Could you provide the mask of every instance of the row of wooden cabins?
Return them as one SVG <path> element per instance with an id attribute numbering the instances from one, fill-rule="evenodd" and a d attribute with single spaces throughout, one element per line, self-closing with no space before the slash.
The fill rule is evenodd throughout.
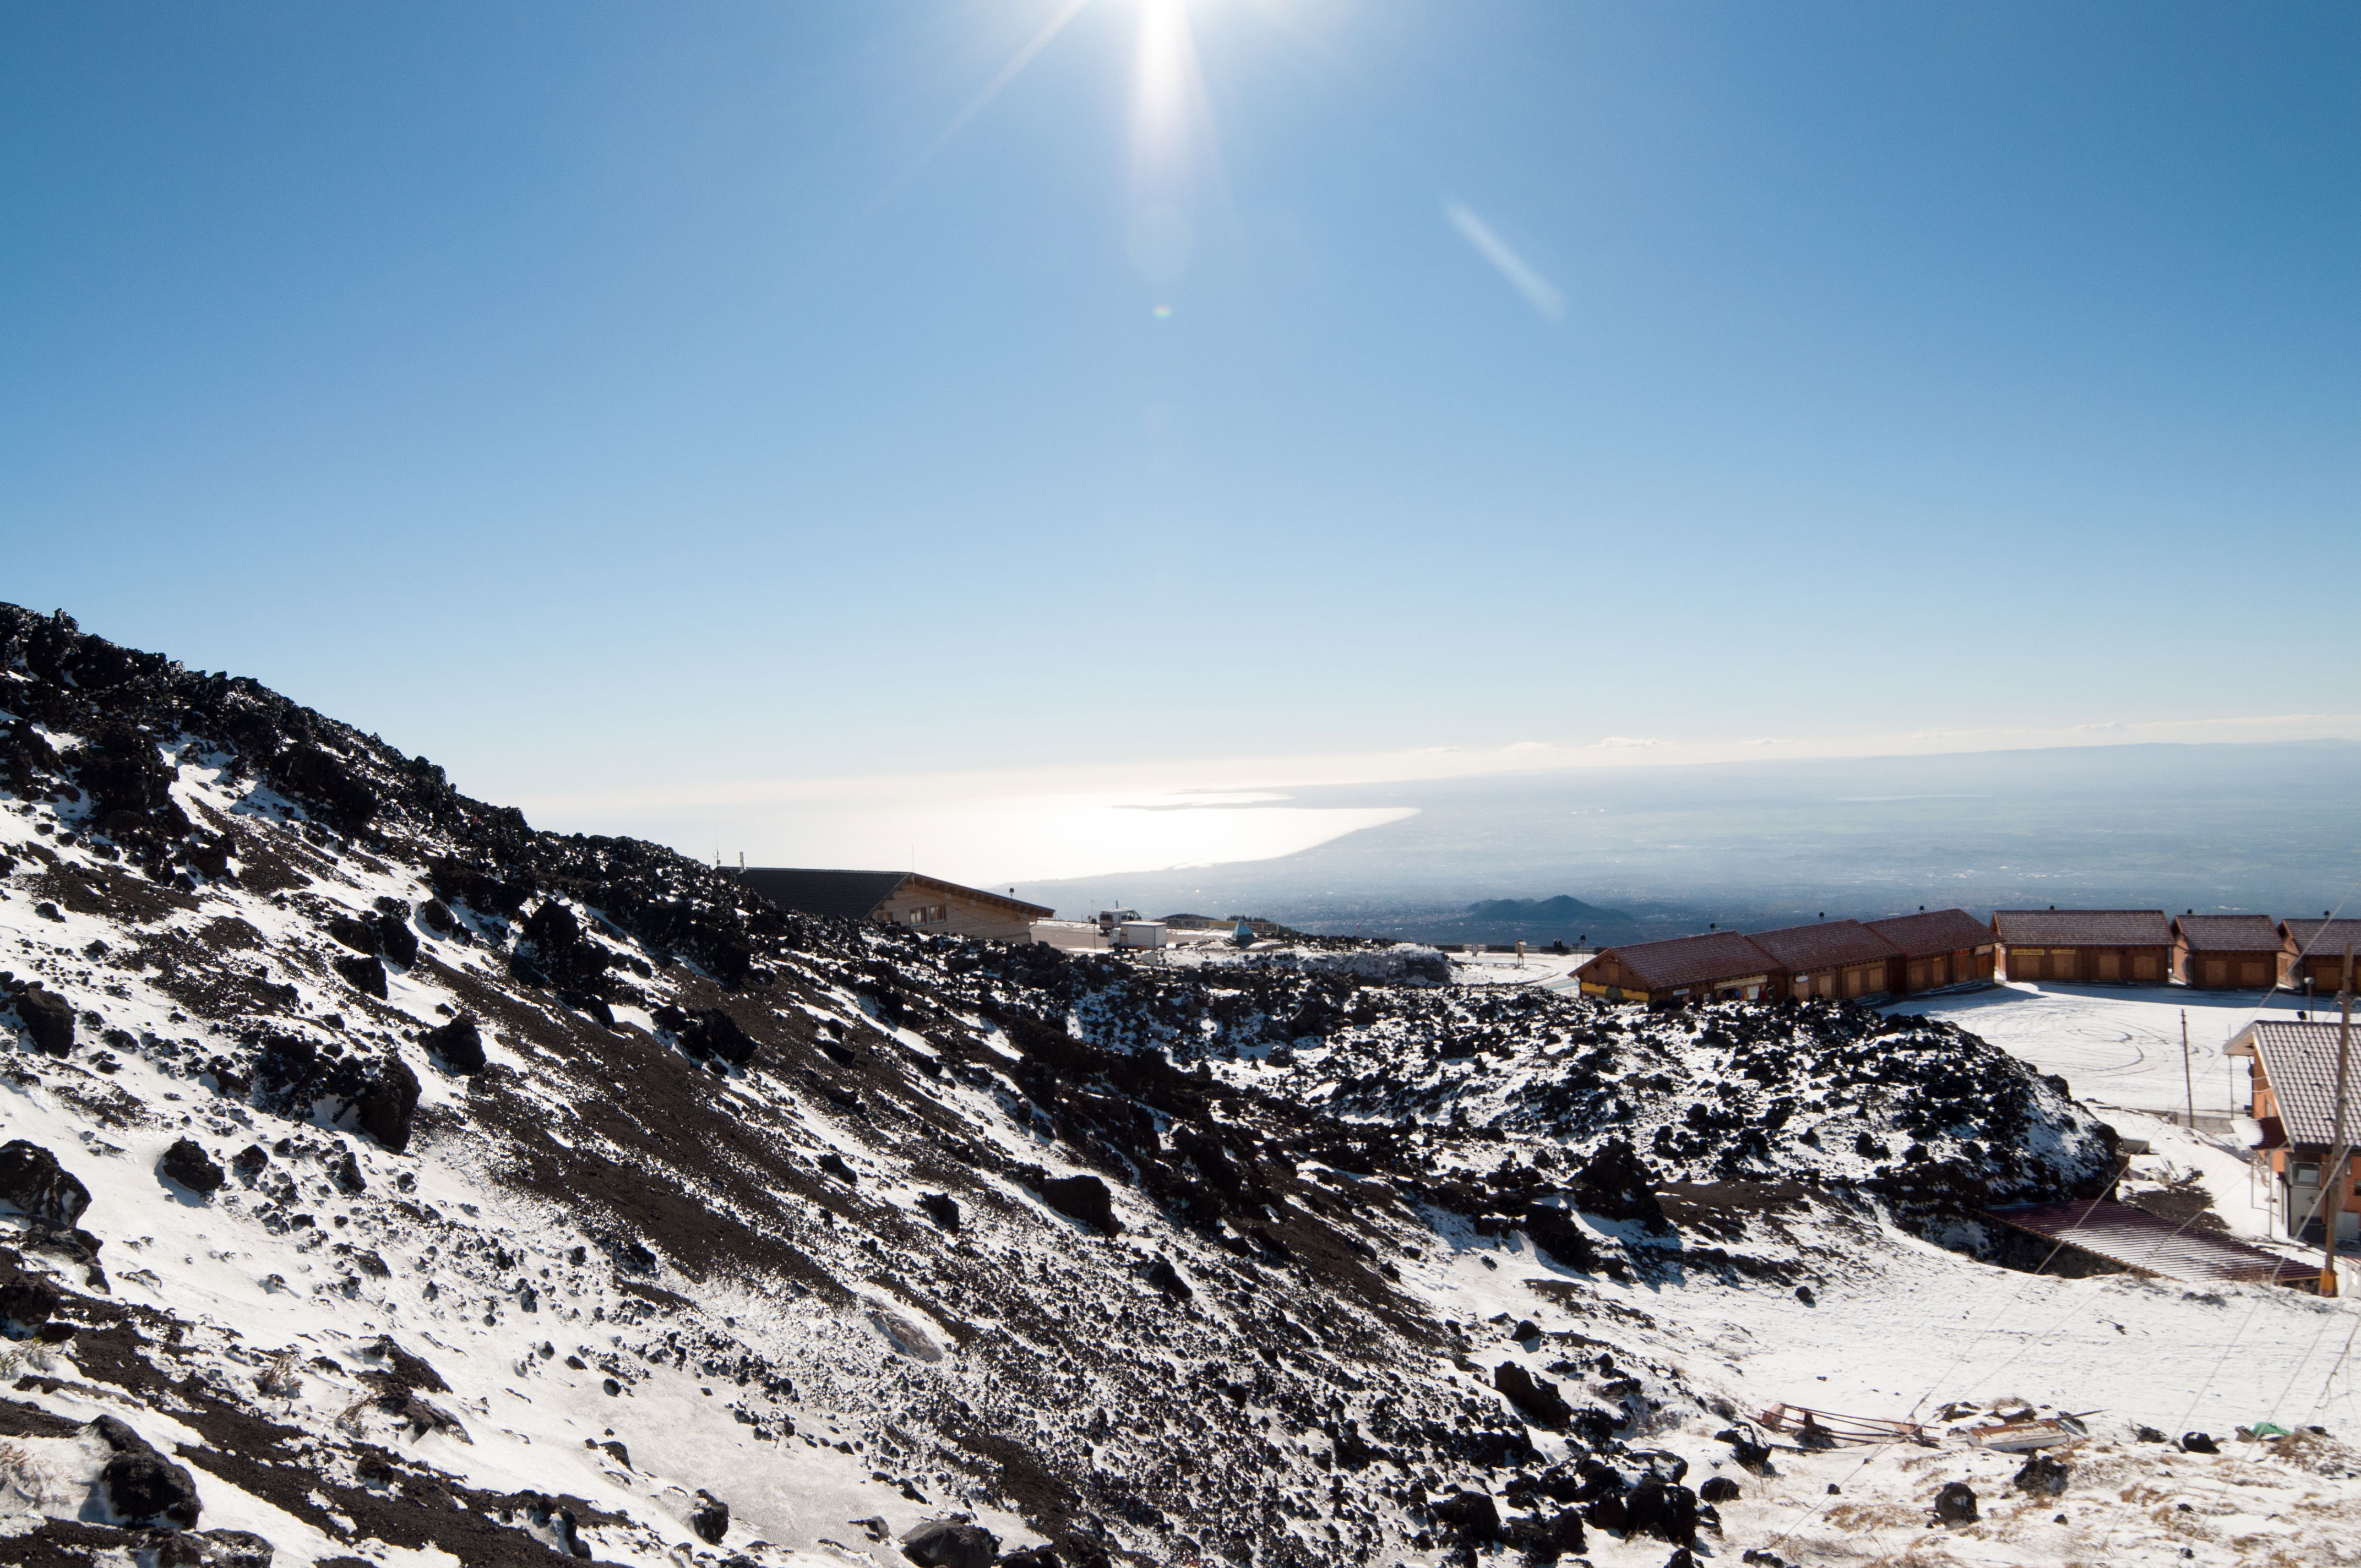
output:
<path id="1" fill-rule="evenodd" d="M 2160 910 L 1996 910 L 1988 925 L 1956 908 L 1869 921 L 1836 920 L 1750 934 L 1720 931 L 1605 949 L 1576 970 L 1583 993 L 1610 1000 L 1658 1003 L 1712 999 L 1840 998 L 1856 1001 L 1910 994 L 2005 978 L 2015 981 L 2161 985 L 2172 981 L 2201 989 L 2260 990 L 2275 986 L 2331 995 L 2341 986 L 2346 946 L 2361 946 L 2361 920 L 2274 920 L 2265 916 L 2167 916 Z"/>

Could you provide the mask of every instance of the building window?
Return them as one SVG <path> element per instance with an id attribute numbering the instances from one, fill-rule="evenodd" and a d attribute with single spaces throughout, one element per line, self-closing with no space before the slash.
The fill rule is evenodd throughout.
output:
<path id="1" fill-rule="evenodd" d="M 2318 1162 L 2297 1162 L 2290 1166 L 2290 1180 L 2293 1185 L 2303 1187 L 2317 1187 L 2320 1181 L 2321 1168 Z"/>

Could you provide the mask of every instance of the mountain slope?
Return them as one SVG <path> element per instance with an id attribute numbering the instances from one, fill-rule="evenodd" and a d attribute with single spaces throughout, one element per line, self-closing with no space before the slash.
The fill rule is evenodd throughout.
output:
<path id="1" fill-rule="evenodd" d="M 15 1034 L 0 1102 L 0 1310 L 12 1338 L 0 1409 L 0 1539 L 26 1563 L 684 1562 L 1389 1563 L 1495 1551 L 1639 1563 L 1766 1527 L 1734 1502 L 1721 1522 L 1682 1477 L 1731 1452 L 1713 1439 L 1745 1396 L 1730 1335 L 1912 1270 L 1996 1288 L 2016 1279 L 1917 1238 L 1974 1245 L 1976 1204 L 2099 1190 L 2114 1139 L 2051 1082 L 1951 1027 L 1829 1005 L 1650 1017 L 1550 995 L 1460 992 L 1381 950 L 1283 954 L 1192 970 L 785 916 L 720 872 L 643 842 L 549 835 L 452 789 L 438 769 L 258 687 L 82 636 L 69 620 L 0 607 L 0 978 Z"/>

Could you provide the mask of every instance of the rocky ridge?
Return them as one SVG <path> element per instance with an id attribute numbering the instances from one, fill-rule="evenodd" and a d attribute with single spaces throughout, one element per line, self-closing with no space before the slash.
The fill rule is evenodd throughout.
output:
<path id="1" fill-rule="evenodd" d="M 0 607 L 0 979 L 15 1044 L 0 1090 L 0 1303 L 14 1346 L 0 1404 L 0 1528 L 28 1562 L 400 1562 L 436 1549 L 470 1564 L 598 1560 L 1357 1563 L 1709 1551 L 1719 1516 L 1686 1477 L 1735 1412 L 1725 1379 L 1679 1364 L 1647 1302 L 1705 1283 L 1809 1296 L 1908 1231 L 1972 1248 L 1978 1204 L 2095 1191 L 2114 1171 L 2113 1136 L 2054 1083 L 1955 1029 L 1829 1004 L 1645 1014 L 1538 992 L 1478 995 L 1401 954 L 1291 953 L 1195 972 L 785 916 L 715 869 L 639 841 L 547 834 L 454 789 L 438 768 L 258 687 L 82 635 L 69 620 Z M 1470 1260 L 1521 1275 L 1525 1311 L 1453 1310 L 1443 1277 Z"/>

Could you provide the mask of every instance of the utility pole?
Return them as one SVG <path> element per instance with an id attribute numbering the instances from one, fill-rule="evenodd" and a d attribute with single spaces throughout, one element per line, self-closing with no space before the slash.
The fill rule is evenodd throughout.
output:
<path id="1" fill-rule="evenodd" d="M 2181 1043 L 2183 1047 L 2185 1092 L 2187 1096 L 2187 1126 L 2194 1132 L 2193 1091 L 2193 1071 L 2191 1064 L 2187 1015 L 2185 1008 L 2180 1011 Z"/>
<path id="2" fill-rule="evenodd" d="M 2345 1124 L 2350 1059 L 2350 1041 L 2355 946 L 2346 945 L 2339 1000 L 2340 1015 L 2336 1094 L 2328 1166 L 2322 1171 L 2325 1251 L 2318 1294 L 2332 1298 L 2339 1294 L 2338 1231 L 2343 1192 L 2350 1179 L 2351 1146 L 2345 1133 Z"/>

